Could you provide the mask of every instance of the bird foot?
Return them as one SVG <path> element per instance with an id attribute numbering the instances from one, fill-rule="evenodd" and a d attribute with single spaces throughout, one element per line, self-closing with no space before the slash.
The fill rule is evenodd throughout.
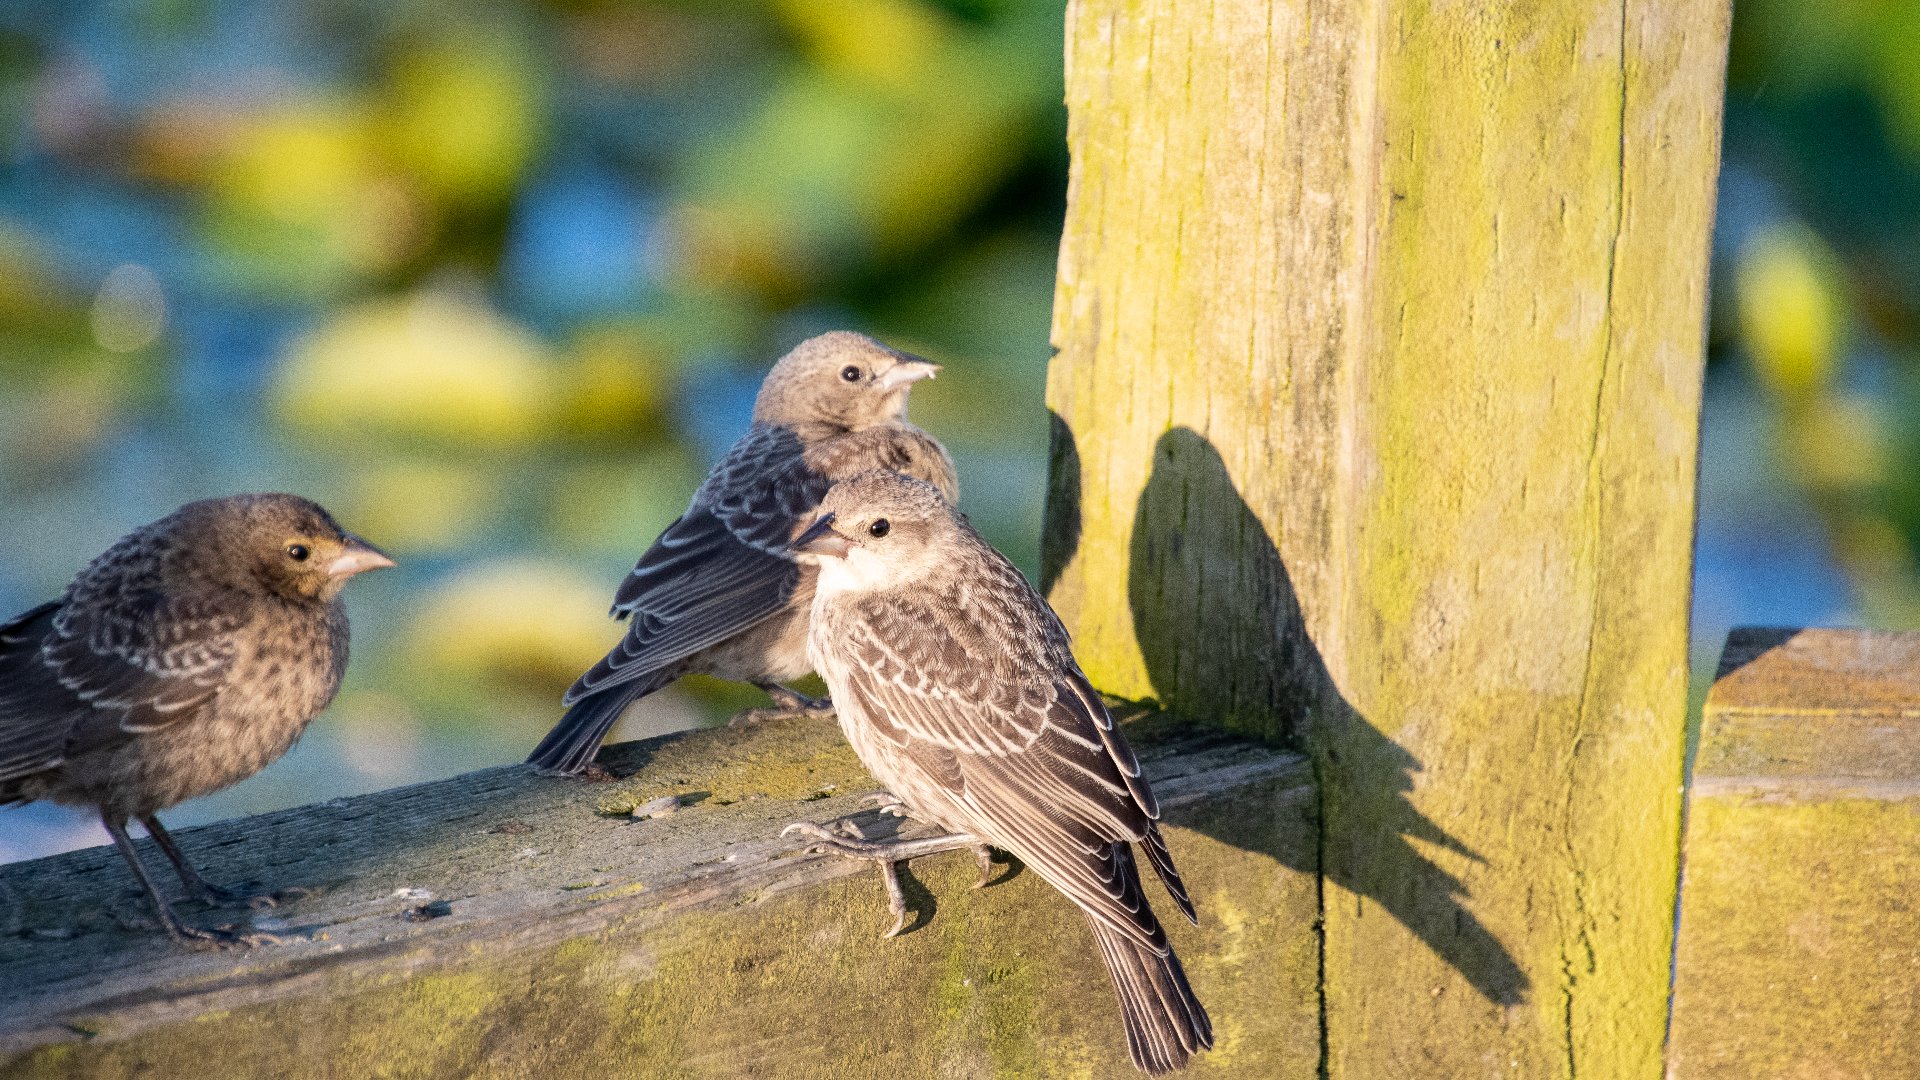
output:
<path id="1" fill-rule="evenodd" d="M 193 950 L 206 951 L 288 944 L 291 939 L 274 934 L 233 925 L 210 928 L 199 928 L 180 924 L 167 928 L 169 936 L 176 944 Z"/>
<path id="2" fill-rule="evenodd" d="M 825 698 L 817 699 L 809 697 L 777 683 L 754 683 L 774 701 L 773 708 L 760 708 L 745 710 L 735 715 L 729 722 L 729 727 L 744 727 L 775 720 L 828 718 L 835 715 L 831 701 Z"/>
<path id="3" fill-rule="evenodd" d="M 910 813 L 904 802 L 889 792 L 879 791 L 861 797 L 859 802 L 862 807 L 876 810 L 880 813 L 904 819 L 910 817 Z"/>
<path id="4" fill-rule="evenodd" d="M 301 887 L 289 887 L 268 892 L 257 892 L 250 888 L 240 887 L 222 887 L 203 882 L 201 889 L 195 890 L 197 897 L 212 907 L 233 906 L 245 906 L 256 911 L 272 909 L 282 904 L 298 900 L 312 895 L 311 890 Z"/>
<path id="5" fill-rule="evenodd" d="M 865 839 L 858 826 L 843 818 L 832 830 L 812 821 L 795 822 L 783 829 L 781 836 L 802 835 L 815 841 L 808 850 L 874 862 L 879 869 L 887 895 L 889 911 L 894 915 L 894 923 L 882 936 L 883 940 L 899 935 L 906 925 L 908 909 L 897 871 L 898 864 L 916 857 L 966 847 L 980 848 L 978 841 L 966 834 L 953 834 L 910 840 L 874 841 Z"/>
<path id="6" fill-rule="evenodd" d="M 726 725 L 731 728 L 743 728 L 775 721 L 802 719 L 832 719 L 836 714 L 830 702 L 792 708 L 782 707 L 748 709 L 735 714 Z"/>
<path id="7" fill-rule="evenodd" d="M 778 708 L 790 711 L 831 711 L 831 701 L 825 698 L 815 699 L 778 684 L 756 684 L 772 698 Z"/>
<path id="8" fill-rule="evenodd" d="M 995 866 L 993 859 L 991 846 L 983 844 L 976 844 L 971 848 L 979 868 L 979 876 L 970 888 L 979 889 L 988 885 L 992 877 Z"/>

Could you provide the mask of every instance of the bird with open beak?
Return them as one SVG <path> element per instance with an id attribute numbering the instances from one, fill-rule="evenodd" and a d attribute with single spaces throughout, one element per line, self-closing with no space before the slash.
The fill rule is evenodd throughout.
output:
<path id="1" fill-rule="evenodd" d="M 1084 911 L 1116 989 L 1133 1062 L 1149 1074 L 1169 1072 L 1212 1043 L 1211 1024 L 1145 897 L 1132 848 L 1137 843 L 1181 912 L 1192 921 L 1196 913 L 1160 834 L 1157 804 L 1126 741 L 1071 654 L 1068 634 L 1044 599 L 934 488 L 897 473 L 872 472 L 836 485 L 793 548 L 819 567 L 809 642 L 810 656 L 831 691 L 843 731 L 862 763 L 885 787 L 894 810 L 945 830 L 944 836 L 885 843 L 851 838 L 806 821 L 789 828 L 833 849 L 880 865 L 898 931 L 907 912 L 893 868 L 899 860 L 940 850 L 988 845 L 1010 852 Z"/>
<path id="2" fill-rule="evenodd" d="M 811 671 L 805 648 L 814 577 L 788 547 L 834 481 L 876 468 L 901 472 L 931 483 L 946 499 L 957 499 L 957 480 L 951 459 L 940 443 L 905 419 L 912 386 L 937 374 L 939 366 L 844 330 L 805 340 L 777 362 L 761 384 L 749 429 L 716 464 L 684 513 L 657 538 L 616 592 L 612 614 L 630 622 L 625 638 L 578 680 L 563 699 L 569 710 L 528 758 L 542 773 L 598 776 L 592 760 L 615 722 L 631 703 L 692 672 L 753 684 L 771 695 L 777 707 L 744 712 L 736 722 L 829 713 L 830 703 L 810 700 L 782 685 Z"/>
<path id="3" fill-rule="evenodd" d="M 322 507 L 298 496 L 263 493 L 193 502 L 119 540 L 78 574 L 61 597 L 0 624 L 0 807 L 40 800 L 94 809 L 141 885 L 163 930 L 177 942 L 196 947 L 262 943 L 272 935 L 186 926 L 149 874 L 126 832 L 129 821 L 141 822 L 193 896 L 214 905 L 273 900 L 211 885 L 200 877 L 156 816 L 158 812 L 248 778 L 282 756 L 333 698 L 348 661 L 348 620 L 338 595 L 350 578 L 394 563 L 370 544 L 342 530 Z"/>

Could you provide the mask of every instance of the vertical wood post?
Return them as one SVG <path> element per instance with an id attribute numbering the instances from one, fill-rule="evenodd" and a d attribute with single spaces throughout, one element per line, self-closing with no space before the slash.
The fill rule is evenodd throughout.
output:
<path id="1" fill-rule="evenodd" d="M 1057 416 L 1044 565 L 1049 588 L 1097 685 L 1211 723 L 1312 747 L 1321 781 L 1324 1065 L 1329 1076 L 1655 1077 L 1660 1069 L 1677 856 L 1691 535 L 1706 274 L 1728 15 L 1726 0 L 1551 0 L 1514 6 L 1410 1 L 1073 0 L 1066 25 L 1072 180 L 1056 302 L 1048 403 Z"/>

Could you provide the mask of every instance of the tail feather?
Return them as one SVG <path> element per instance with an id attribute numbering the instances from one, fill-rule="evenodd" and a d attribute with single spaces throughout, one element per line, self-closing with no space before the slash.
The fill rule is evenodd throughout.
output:
<path id="1" fill-rule="evenodd" d="M 589 766 L 612 728 L 630 703 L 663 687 L 675 677 L 670 671 L 657 673 L 610 687 L 577 700 L 527 758 L 541 773 L 549 775 L 577 775 Z"/>
<path id="2" fill-rule="evenodd" d="M 1197 925 L 1197 912 L 1181 878 L 1174 867 L 1171 856 L 1155 823 L 1150 823 L 1140 843 L 1150 863 L 1176 905 L 1191 923 Z"/>
<path id="3" fill-rule="evenodd" d="M 1089 921 L 1118 995 L 1132 1060 L 1139 1069 L 1151 1075 L 1162 1075 L 1184 1067 L 1192 1055 L 1213 1045 L 1211 1021 L 1194 993 L 1175 954 L 1169 948 L 1163 954 L 1116 931 L 1095 919 Z"/>

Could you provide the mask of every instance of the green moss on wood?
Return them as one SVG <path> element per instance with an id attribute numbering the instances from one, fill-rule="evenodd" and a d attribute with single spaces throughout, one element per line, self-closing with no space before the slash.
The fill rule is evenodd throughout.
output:
<path id="1" fill-rule="evenodd" d="M 1677 962 L 1669 1075 L 1676 1080 L 1748 1080 L 1765 1077 L 1859 1080 L 1920 1076 L 1920 907 L 1913 884 L 1920 879 L 1920 799 L 1806 798 L 1779 794 L 1696 798 L 1689 813 L 1687 870 Z"/>
<path id="2" fill-rule="evenodd" d="M 798 720 L 773 722 L 745 728 L 724 728 L 691 733 L 680 739 L 660 744 L 647 760 L 643 772 L 605 794 L 598 803 L 602 813 L 625 815 L 641 804 L 664 794 L 682 795 L 685 801 L 711 800 L 720 805 L 760 798 L 799 799 L 818 793 L 848 794 L 852 789 L 876 787 L 842 738 L 822 736 L 838 732 L 831 721 Z"/>

